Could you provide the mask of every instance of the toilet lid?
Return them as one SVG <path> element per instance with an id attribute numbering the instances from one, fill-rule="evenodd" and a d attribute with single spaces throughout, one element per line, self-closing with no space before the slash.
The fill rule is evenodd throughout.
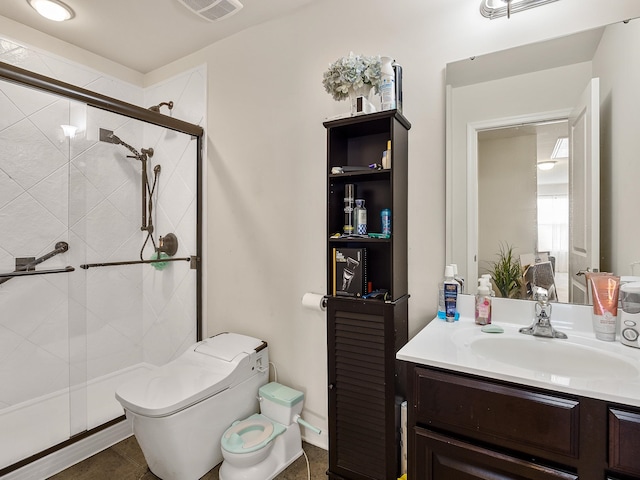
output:
<path id="1" fill-rule="evenodd" d="M 179 411 L 236 385 L 259 373 L 258 369 L 253 368 L 249 358 L 265 345 L 261 340 L 233 333 L 224 333 L 200 341 L 187 350 L 179 357 L 165 365 L 125 382 L 116 389 L 116 398 L 127 411 L 149 417 L 164 417 Z"/>
<path id="2" fill-rule="evenodd" d="M 273 439 L 285 431 L 285 427 L 278 423 L 272 421 L 266 417 L 260 414 L 254 414 L 246 419 L 235 423 L 224 432 L 221 443 L 223 449 L 231 453 L 249 453 L 260 449 L 267 445 Z"/>
<path id="3" fill-rule="evenodd" d="M 183 360 L 178 360 L 137 377 L 119 386 L 116 391 L 116 397 L 125 409 L 143 416 L 154 417 L 160 417 L 169 415 L 211 396 L 221 392 L 227 388 L 231 380 L 229 369 L 219 368 L 206 369 Z"/>

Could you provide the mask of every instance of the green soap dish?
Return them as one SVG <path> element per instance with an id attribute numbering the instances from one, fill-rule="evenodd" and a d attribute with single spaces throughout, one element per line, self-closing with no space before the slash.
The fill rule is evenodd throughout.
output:
<path id="1" fill-rule="evenodd" d="M 482 332 L 489 333 L 504 333 L 504 329 L 498 325 L 488 324 L 489 325 L 484 325 L 481 329 Z"/>

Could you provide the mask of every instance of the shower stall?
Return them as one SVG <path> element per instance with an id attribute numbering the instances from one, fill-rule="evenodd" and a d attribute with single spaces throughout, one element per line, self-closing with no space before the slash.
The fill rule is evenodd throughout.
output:
<path id="1" fill-rule="evenodd" d="M 169 117 L 164 110 L 141 108 L 0 62 L 0 286 L 0 478 L 47 455 L 124 420 L 122 408 L 113 395 L 117 386 L 140 372 L 171 361 L 201 337 L 201 303 L 202 127 Z"/>

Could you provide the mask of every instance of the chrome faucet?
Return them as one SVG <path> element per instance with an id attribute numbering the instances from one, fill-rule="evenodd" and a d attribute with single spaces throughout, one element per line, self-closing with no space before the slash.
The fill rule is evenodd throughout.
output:
<path id="1" fill-rule="evenodd" d="M 539 288 L 535 295 L 538 301 L 535 306 L 535 313 L 536 317 L 532 325 L 528 327 L 524 327 L 519 330 L 520 333 L 541 337 L 566 339 L 567 335 L 554 329 L 551 323 L 551 312 L 552 308 L 548 301 L 548 295 L 546 290 L 542 288 Z"/>

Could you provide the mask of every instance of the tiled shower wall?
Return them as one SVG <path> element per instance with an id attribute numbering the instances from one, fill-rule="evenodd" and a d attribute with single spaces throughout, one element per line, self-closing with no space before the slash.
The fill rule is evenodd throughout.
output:
<path id="1" fill-rule="evenodd" d="M 17 278 L 0 285 L 0 385 L 12 387 L 0 389 L 0 414 L 2 409 L 143 363 L 162 364 L 179 354 L 196 339 L 195 273 L 186 262 L 172 262 L 162 271 L 143 265 L 79 269 L 80 264 L 138 259 L 144 238 L 141 227 L 140 162 L 129 157 L 125 147 L 98 141 L 98 128 L 107 128 L 138 150 L 154 147 L 149 169 L 161 165 L 153 213 L 156 236 L 173 232 L 181 242 L 176 257 L 196 255 L 196 140 L 185 135 L 1 81 L 0 88 L 0 272 L 13 271 L 15 257 L 39 256 L 53 249 L 57 241 L 69 242 L 69 251 L 38 265 L 38 270 L 74 266 L 76 271 L 66 274 Z M 171 100 L 175 103 L 171 116 L 204 126 L 206 70 L 200 67 L 145 90 L 57 57 L 0 38 L 0 60 L 48 76 L 143 107 Z M 60 124 L 87 124 L 73 139 L 64 138 Z M 153 251 L 148 244 L 143 256 L 148 259 Z"/>

